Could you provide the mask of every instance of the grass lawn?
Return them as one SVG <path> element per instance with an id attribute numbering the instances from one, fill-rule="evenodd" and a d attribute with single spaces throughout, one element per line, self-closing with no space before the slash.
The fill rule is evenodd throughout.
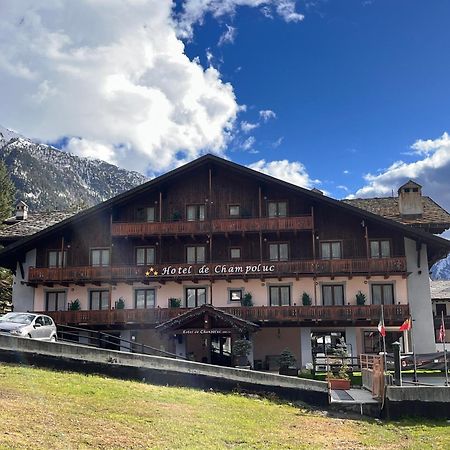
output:
<path id="1" fill-rule="evenodd" d="M 115 380 L 99 376 L 88 376 L 72 373 L 64 373 L 0 363 L 0 449 L 46 449 L 121 448 L 214 449 L 219 448 L 304 449 L 358 449 L 362 448 L 393 449 L 450 449 L 450 424 L 445 422 L 409 421 L 383 423 L 379 421 L 331 417 L 323 413 L 255 397 L 199 391 L 191 389 L 154 386 L 136 382 Z"/>

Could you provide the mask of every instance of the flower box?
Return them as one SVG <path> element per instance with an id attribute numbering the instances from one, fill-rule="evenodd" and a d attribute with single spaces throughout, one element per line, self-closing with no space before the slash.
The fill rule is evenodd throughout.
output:
<path id="1" fill-rule="evenodd" d="M 349 390 L 351 386 L 350 380 L 348 379 L 334 379 L 330 378 L 332 379 L 328 379 L 330 389 L 335 390 Z"/>

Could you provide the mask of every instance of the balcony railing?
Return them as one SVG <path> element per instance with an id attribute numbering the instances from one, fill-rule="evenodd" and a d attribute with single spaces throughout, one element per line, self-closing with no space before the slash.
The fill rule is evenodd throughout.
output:
<path id="1" fill-rule="evenodd" d="M 312 216 L 307 215 L 292 217 L 262 218 L 235 218 L 217 219 L 201 221 L 154 222 L 112 223 L 112 236 L 135 236 L 158 235 L 171 235 L 207 233 L 258 232 L 308 230 L 312 230 Z"/>
<path id="2" fill-rule="evenodd" d="M 149 266 L 125 266 L 95 267 L 89 266 L 58 268 L 29 268 L 29 282 L 35 283 L 76 282 L 142 281 L 148 279 L 155 281 L 188 279 L 253 278 L 265 278 L 290 277 L 303 275 L 322 276 L 381 275 L 406 274 L 406 258 L 401 256 L 396 258 L 370 259 L 311 260 L 303 260 L 280 262 L 266 262 L 262 263 L 254 262 L 191 264 L 157 264 L 152 266 L 153 270 L 149 272 Z"/>
<path id="3" fill-rule="evenodd" d="M 278 323 L 303 323 L 307 322 L 344 323 L 362 323 L 366 325 L 376 325 L 381 317 L 381 305 L 366 305 L 364 306 L 292 306 L 270 307 L 263 306 L 259 307 L 224 307 L 219 309 L 243 319 L 260 324 L 273 322 Z M 102 325 L 153 325 L 162 323 L 187 311 L 187 308 L 155 308 L 151 309 L 94 310 L 90 311 L 67 311 L 45 312 L 54 319 L 57 324 Z M 401 324 L 409 315 L 409 305 L 384 305 L 384 320 L 387 325 Z"/>

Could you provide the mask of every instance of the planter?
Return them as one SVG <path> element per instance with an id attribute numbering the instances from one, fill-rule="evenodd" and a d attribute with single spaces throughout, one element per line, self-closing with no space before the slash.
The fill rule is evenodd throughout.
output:
<path id="1" fill-rule="evenodd" d="M 279 368 L 279 374 L 282 375 L 293 376 L 297 376 L 298 374 L 298 369 L 295 367 L 285 367 L 285 366 Z"/>
<path id="2" fill-rule="evenodd" d="M 351 386 L 351 384 L 350 380 L 346 379 L 328 379 L 330 389 L 335 390 L 349 390 Z"/>

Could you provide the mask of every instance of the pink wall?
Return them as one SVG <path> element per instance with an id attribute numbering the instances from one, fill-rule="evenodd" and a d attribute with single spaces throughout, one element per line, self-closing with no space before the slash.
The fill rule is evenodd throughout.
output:
<path id="1" fill-rule="evenodd" d="M 228 292 L 230 288 L 237 289 L 241 288 L 252 293 L 254 306 L 268 306 L 268 286 L 273 285 L 291 285 L 291 304 L 301 305 L 301 294 L 306 291 L 311 297 L 313 304 L 322 305 L 321 284 L 326 283 L 344 284 L 346 303 L 356 304 L 355 294 L 360 290 L 366 295 L 368 305 L 370 301 L 370 283 L 394 283 L 395 301 L 402 304 L 407 304 L 407 280 L 398 275 L 385 279 L 381 276 L 368 278 L 364 277 L 354 277 L 350 279 L 346 277 L 337 277 L 332 280 L 328 278 L 319 278 L 315 281 L 311 278 L 285 278 L 281 281 L 274 279 L 268 279 L 264 281 L 253 279 L 246 282 L 242 280 L 234 280 L 230 283 L 224 280 L 217 281 L 212 283 L 213 301 L 214 306 L 239 306 L 239 302 L 228 302 Z M 111 287 L 111 301 L 112 307 L 119 298 L 124 298 L 126 308 L 134 308 L 134 290 L 140 288 L 156 288 L 156 305 L 160 307 L 167 307 L 169 297 L 181 298 L 183 306 L 185 287 L 207 287 L 208 302 L 210 295 L 210 282 L 201 282 L 197 284 L 188 281 L 181 284 L 170 282 L 163 285 L 151 282 L 148 286 L 137 282 L 132 285 L 121 283 Z M 67 290 L 67 303 L 79 298 L 81 309 L 88 309 L 88 291 L 94 289 L 110 289 L 107 285 L 100 286 L 90 285 L 82 286 L 72 285 L 68 288 L 58 287 L 52 289 L 40 286 L 35 289 L 34 310 L 41 311 L 45 309 L 45 292 L 52 290 Z"/>

